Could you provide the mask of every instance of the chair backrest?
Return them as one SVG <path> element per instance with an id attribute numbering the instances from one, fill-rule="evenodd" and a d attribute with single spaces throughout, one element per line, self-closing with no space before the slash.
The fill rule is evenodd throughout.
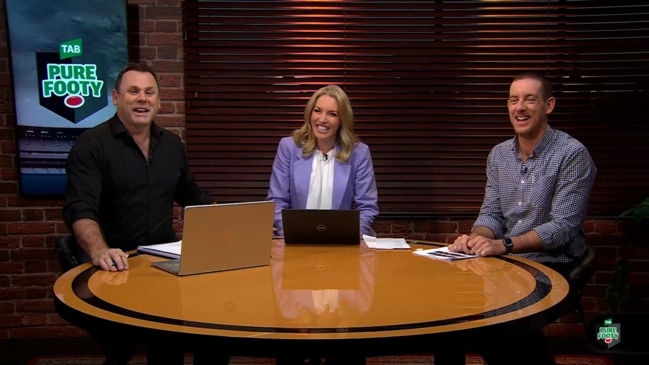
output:
<path id="1" fill-rule="evenodd" d="M 567 278 L 570 286 L 570 290 L 565 309 L 567 310 L 564 314 L 576 311 L 578 311 L 582 324 L 586 325 L 586 320 L 581 303 L 581 298 L 585 287 L 595 272 L 595 256 L 594 251 L 591 247 L 587 247 L 587 250 L 584 256 L 579 263 L 569 274 Z"/>
<path id="2" fill-rule="evenodd" d="M 587 246 L 587 250 L 585 255 L 580 261 L 579 265 L 570 272 L 568 276 L 568 280 L 572 291 L 576 290 L 581 292 L 595 272 L 595 256 L 594 251 L 591 247 Z"/>
<path id="3" fill-rule="evenodd" d="M 72 247 L 72 235 L 68 235 L 63 237 L 57 242 L 56 246 L 56 250 L 58 261 L 64 272 L 76 266 L 80 263 L 77 258 Z"/>

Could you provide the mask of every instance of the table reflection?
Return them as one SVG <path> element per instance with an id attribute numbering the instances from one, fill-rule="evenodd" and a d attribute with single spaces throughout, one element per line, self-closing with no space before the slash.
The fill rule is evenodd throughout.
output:
<path id="1" fill-rule="evenodd" d="M 273 247 L 270 263 L 275 296 L 280 313 L 284 318 L 292 321 L 294 325 L 304 327 L 346 327 L 358 322 L 363 313 L 368 312 L 372 304 L 376 266 L 376 253 L 372 250 L 363 247 L 331 246 L 319 248 L 315 246 L 290 246 L 278 245 Z"/>

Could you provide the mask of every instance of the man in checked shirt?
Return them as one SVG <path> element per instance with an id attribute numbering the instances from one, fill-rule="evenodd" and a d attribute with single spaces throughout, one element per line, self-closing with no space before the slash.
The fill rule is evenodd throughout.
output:
<path id="1" fill-rule="evenodd" d="M 589 198 L 596 174 L 596 167 L 586 147 L 577 140 L 565 133 L 551 128 L 548 123 L 548 117 L 554 109 L 556 101 L 552 94 L 552 87 L 544 77 L 536 73 L 526 72 L 515 77 L 511 84 L 507 103 L 510 120 L 515 132 L 514 137 L 495 146 L 490 152 L 487 162 L 487 181 L 483 204 L 470 234 L 461 235 L 449 246 L 449 250 L 487 256 L 494 256 L 512 253 L 535 261 L 550 267 L 565 276 L 575 267 L 586 252 L 585 237 L 581 227 L 586 216 Z M 540 330 L 510 338 L 495 336 L 481 344 L 474 344 L 484 349 L 482 355 L 489 365 L 512 364 L 555 364 L 542 332 Z"/>

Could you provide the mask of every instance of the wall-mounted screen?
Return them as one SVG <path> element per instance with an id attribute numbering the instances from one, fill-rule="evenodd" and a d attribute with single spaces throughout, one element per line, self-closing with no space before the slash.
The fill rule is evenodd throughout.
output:
<path id="1" fill-rule="evenodd" d="M 32 0 L 5 0 L 16 122 L 16 134 L 19 174 L 20 194 L 26 196 L 62 196 L 66 188 L 65 163 L 70 148 L 80 133 L 110 118 L 116 112 L 110 97 L 118 71 L 128 62 L 127 6 L 126 0 L 97 0 L 89 1 L 67 0 L 48 1 Z"/>

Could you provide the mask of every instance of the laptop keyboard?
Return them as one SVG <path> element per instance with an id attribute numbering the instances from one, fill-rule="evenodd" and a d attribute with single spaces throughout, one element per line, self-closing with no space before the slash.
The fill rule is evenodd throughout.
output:
<path id="1" fill-rule="evenodd" d="M 180 269 L 180 260 L 169 260 L 165 261 L 161 261 L 153 263 L 152 265 L 164 270 L 167 271 L 174 273 L 178 273 Z"/>

